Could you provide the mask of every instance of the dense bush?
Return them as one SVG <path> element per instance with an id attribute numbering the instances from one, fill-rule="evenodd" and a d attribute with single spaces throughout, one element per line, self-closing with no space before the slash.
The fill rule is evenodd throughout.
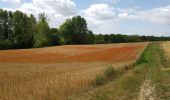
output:
<path id="1" fill-rule="evenodd" d="M 100 74 L 96 76 L 96 80 L 95 81 L 96 85 L 102 85 L 111 80 L 114 78 L 116 78 L 118 74 L 119 75 L 121 72 L 119 70 L 115 69 L 112 67 L 108 67 L 104 70 L 102 70 L 104 71 Z"/>
<path id="2" fill-rule="evenodd" d="M 11 45 L 9 41 L 7 40 L 1 40 L 0 43 L 0 50 L 5 50 L 10 49 Z"/>
<path id="3" fill-rule="evenodd" d="M 65 40 L 63 36 L 60 32 L 59 29 L 55 28 L 53 28 L 50 30 L 49 39 L 50 46 L 54 46 L 61 45 L 65 44 Z"/>

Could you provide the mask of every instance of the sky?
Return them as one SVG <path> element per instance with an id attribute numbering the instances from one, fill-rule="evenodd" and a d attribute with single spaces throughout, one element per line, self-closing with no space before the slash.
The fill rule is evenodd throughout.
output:
<path id="1" fill-rule="evenodd" d="M 19 10 L 29 15 L 34 14 L 38 19 L 38 14 L 43 12 L 46 13 L 50 26 L 51 27 L 59 28 L 60 25 L 67 19 L 77 15 L 80 15 L 85 18 L 88 24 L 88 28 L 94 32 L 96 34 L 102 33 L 103 34 L 111 34 L 111 33 L 115 34 L 138 35 L 145 35 L 166 36 L 170 36 L 170 0 L 0 0 L 0 8 L 7 10 L 14 11 Z"/>

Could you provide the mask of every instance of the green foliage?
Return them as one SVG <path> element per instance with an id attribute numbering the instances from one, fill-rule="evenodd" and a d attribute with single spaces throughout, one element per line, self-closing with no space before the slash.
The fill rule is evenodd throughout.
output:
<path id="1" fill-rule="evenodd" d="M 88 31 L 86 35 L 86 44 L 94 44 L 95 42 L 95 37 L 92 31 Z"/>
<path id="2" fill-rule="evenodd" d="M 151 59 L 151 57 L 150 59 L 151 55 L 150 51 L 153 47 L 152 48 L 152 43 L 147 46 L 147 47 L 140 56 L 139 58 L 135 63 L 135 65 L 137 65 L 145 63 L 149 63 Z"/>
<path id="3" fill-rule="evenodd" d="M 29 17 L 25 14 L 19 11 L 13 12 L 15 13 L 5 11 L 1 9 L 0 12 L 0 17 L 1 15 L 0 20 L 1 21 L 0 28 L 0 38 L 2 41 L 1 43 L 5 43 L 3 42 L 4 40 L 8 40 L 8 41 L 11 45 L 10 44 L 10 48 L 28 48 L 32 47 L 34 43 L 33 44 L 33 39 L 34 37 L 32 33 L 31 32 L 32 28 L 31 25 L 31 21 Z M 4 49 L 6 49 L 5 47 Z"/>
<path id="4" fill-rule="evenodd" d="M 1 40 L 0 43 L 0 50 L 5 50 L 10 49 L 11 44 L 10 44 L 9 40 Z"/>
<path id="5" fill-rule="evenodd" d="M 33 46 L 38 47 L 42 47 L 50 45 L 49 44 L 50 30 L 48 23 L 46 19 L 46 17 L 44 13 L 42 14 L 40 14 L 39 17 L 39 21 L 37 27 L 37 33 L 35 35 L 35 45 Z"/>
<path id="6" fill-rule="evenodd" d="M 73 33 L 71 34 L 73 34 L 72 41 L 73 44 L 86 44 L 87 40 L 86 42 L 87 34 L 87 24 L 85 19 L 80 16 L 76 16 L 72 18 Z"/>
<path id="7" fill-rule="evenodd" d="M 72 21 L 69 19 L 67 19 L 60 27 L 59 29 L 60 31 L 63 35 L 65 39 L 65 43 L 68 44 L 72 44 L 72 32 L 73 34 Z"/>
<path id="8" fill-rule="evenodd" d="M 100 34 L 99 35 L 95 35 L 95 40 L 96 44 L 100 44 L 113 43 L 119 43 L 134 42 L 139 42 L 154 41 L 163 41 L 170 40 L 170 37 L 161 37 L 147 36 L 130 35 L 113 34 L 107 35 L 109 34 L 104 35 Z"/>
<path id="9" fill-rule="evenodd" d="M 0 32 L 1 30 L 0 34 L 1 34 L 0 38 L 3 39 L 7 39 L 8 37 L 8 12 L 6 11 L 0 10 Z"/>
<path id="10" fill-rule="evenodd" d="M 106 82 L 106 78 L 102 75 L 97 75 L 95 80 L 95 84 L 98 85 L 102 85 Z"/>
<path id="11" fill-rule="evenodd" d="M 68 44 L 91 44 L 95 42 L 94 39 L 95 41 L 94 37 L 93 32 L 88 30 L 87 28 L 87 24 L 85 19 L 80 16 L 76 16 L 71 19 L 67 19 L 60 27 L 60 31 L 63 35 L 65 39 L 65 43 Z"/>
<path id="12" fill-rule="evenodd" d="M 98 44 L 104 44 L 108 42 L 106 40 L 105 42 L 104 35 L 100 34 L 99 35 L 95 35 L 95 43 Z"/>
<path id="13" fill-rule="evenodd" d="M 50 36 L 49 34 L 50 41 L 49 42 L 51 46 L 55 46 L 64 44 L 64 39 L 61 34 L 60 34 L 58 29 L 56 28 L 52 28 L 50 31 Z"/>
<path id="14" fill-rule="evenodd" d="M 16 48 L 28 48 L 32 47 L 34 43 L 33 44 L 34 37 L 32 33 L 31 34 L 31 29 L 32 31 L 30 24 L 31 26 L 31 22 L 30 19 L 27 15 L 22 13 L 23 12 L 17 11 L 13 14 L 13 22 L 14 30 L 12 36 L 13 34 L 13 38 L 12 40 L 14 41 L 10 41 L 13 43 L 13 47 Z"/>
<path id="15" fill-rule="evenodd" d="M 40 14 L 39 16 L 39 20 L 37 21 L 35 17 L 32 15 L 28 16 L 25 14 L 19 11 L 12 12 L 0 9 L 0 38 L 1 46 L 4 42 L 4 45 L 7 45 L 7 47 L 2 46 L 1 49 L 6 49 L 27 48 L 38 47 L 42 47 L 52 45 L 58 45 L 63 44 L 65 39 L 58 33 L 60 32 L 55 33 L 50 31 L 50 28 L 48 24 L 47 19 L 44 13 Z M 8 47 L 6 40 L 7 41 L 8 41 L 10 45 L 10 47 Z"/>
<path id="16" fill-rule="evenodd" d="M 116 77 L 121 73 L 119 70 L 115 69 L 112 67 L 107 67 L 104 71 L 103 69 L 103 73 L 98 75 L 97 76 L 95 81 L 96 85 L 102 85 Z"/>

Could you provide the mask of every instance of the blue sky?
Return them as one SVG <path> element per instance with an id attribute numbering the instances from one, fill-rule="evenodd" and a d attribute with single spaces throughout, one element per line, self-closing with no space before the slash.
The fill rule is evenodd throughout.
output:
<path id="1" fill-rule="evenodd" d="M 170 0 L 0 0 L 0 8 L 13 11 L 19 10 L 29 15 L 30 14 L 34 14 L 37 18 L 39 13 L 45 12 L 47 14 L 49 21 L 49 23 L 51 27 L 59 27 L 65 20 L 66 19 L 76 15 L 80 15 L 86 19 L 88 24 L 89 29 L 93 30 L 96 34 L 102 33 L 105 34 L 115 33 L 128 34 L 150 35 L 163 36 L 170 36 Z"/>
<path id="2" fill-rule="evenodd" d="M 111 1 L 107 0 L 75 0 L 75 1 L 80 9 L 84 9 L 89 7 L 91 4 L 98 3 L 103 3 L 103 2 L 111 5 L 116 7 L 125 8 L 129 8 L 140 7 L 142 9 L 149 9 L 157 7 L 165 6 L 170 4 L 170 0 L 120 0 L 115 3 L 113 3 L 109 2 L 114 0 L 109 0 Z"/>

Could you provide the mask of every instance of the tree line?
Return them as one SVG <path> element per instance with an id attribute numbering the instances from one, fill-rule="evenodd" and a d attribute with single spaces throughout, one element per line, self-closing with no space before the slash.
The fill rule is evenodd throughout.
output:
<path id="1" fill-rule="evenodd" d="M 135 42 L 141 42 L 156 41 L 170 41 L 170 37 L 166 37 L 162 36 L 161 37 L 151 36 L 134 35 L 129 35 L 115 34 L 108 34 L 104 35 L 100 34 L 99 35 L 95 35 L 95 42 L 96 44 L 100 44 L 115 43 L 120 43 Z"/>
<path id="2" fill-rule="evenodd" d="M 170 38 L 168 37 L 161 37 L 147 36 L 127 35 L 116 34 L 106 35 L 101 35 L 103 34 L 96 35 L 90 30 L 88 30 L 86 20 L 80 16 L 75 16 L 71 19 L 67 19 L 59 28 L 50 28 L 48 23 L 47 16 L 43 13 L 39 14 L 38 20 L 34 15 L 27 15 L 22 12 L 18 11 L 13 12 L 0 9 L 0 49 L 17 49 L 30 48 L 34 48 L 50 46 L 54 46 L 66 44 L 90 44 L 111 43 L 132 42 L 153 41 L 170 40 Z"/>

